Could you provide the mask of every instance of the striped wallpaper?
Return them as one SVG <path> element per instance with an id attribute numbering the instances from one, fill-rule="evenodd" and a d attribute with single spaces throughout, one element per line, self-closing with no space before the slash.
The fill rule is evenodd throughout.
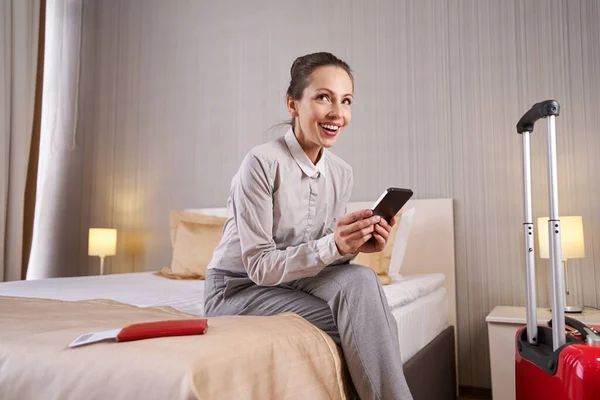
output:
<path id="1" fill-rule="evenodd" d="M 296 56 L 320 50 L 331 51 L 349 62 L 355 72 L 356 86 L 352 123 L 333 150 L 353 166 L 356 180 L 352 201 L 373 200 L 383 188 L 394 185 L 413 188 L 416 198 L 451 197 L 455 199 L 460 381 L 463 385 L 491 387 L 485 317 L 495 305 L 524 305 L 525 293 L 521 229 L 522 217 L 521 141 L 514 128 L 518 118 L 535 102 L 553 97 L 562 104 L 562 113 L 557 122 L 560 214 L 584 216 L 586 258 L 569 262 L 582 275 L 585 303 L 597 307 L 600 293 L 600 223 L 600 112 L 600 2 L 593 0 L 379 0 L 348 0 L 285 2 L 272 0 L 234 1 L 87 0 L 83 8 L 81 80 L 75 150 L 67 149 L 72 138 L 57 135 L 51 158 L 64 167 L 55 213 L 56 229 L 65 235 L 54 235 L 41 260 L 57 267 L 56 276 L 86 274 L 97 269 L 97 260 L 87 257 L 86 237 L 89 226 L 114 226 L 120 230 L 120 253 L 106 262 L 116 272 L 155 270 L 169 264 L 171 254 L 168 236 L 168 211 L 175 208 L 224 206 L 230 181 L 247 149 L 283 133 L 276 125 L 287 118 L 284 101 L 290 65 Z M 547 215 L 545 135 L 534 133 L 532 147 L 534 217 Z M 539 262 L 539 303 L 546 305 L 544 261 Z"/>

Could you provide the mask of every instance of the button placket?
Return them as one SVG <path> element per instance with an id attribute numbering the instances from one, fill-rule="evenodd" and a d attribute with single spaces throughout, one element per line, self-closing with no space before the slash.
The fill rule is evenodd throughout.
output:
<path id="1" fill-rule="evenodd" d="M 316 200 L 318 193 L 318 174 L 317 174 L 309 179 L 309 195 L 308 214 L 306 230 L 306 235 L 311 239 L 316 215 Z"/>

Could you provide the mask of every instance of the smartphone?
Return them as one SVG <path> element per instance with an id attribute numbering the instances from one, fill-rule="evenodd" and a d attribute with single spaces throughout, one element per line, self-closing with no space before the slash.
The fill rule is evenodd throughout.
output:
<path id="1" fill-rule="evenodd" d="M 389 223 L 391 220 L 400 210 L 413 195 L 413 191 L 409 189 L 391 187 L 386 190 L 383 193 L 371 208 L 373 215 L 378 215 L 383 218 Z"/>

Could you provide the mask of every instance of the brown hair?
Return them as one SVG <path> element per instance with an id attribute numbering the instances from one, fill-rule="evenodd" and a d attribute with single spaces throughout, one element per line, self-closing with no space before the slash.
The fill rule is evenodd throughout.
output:
<path id="1" fill-rule="evenodd" d="M 310 76 L 317 68 L 327 66 L 336 66 L 345 70 L 354 84 L 352 72 L 348 64 L 330 53 L 324 52 L 318 52 L 299 57 L 293 63 L 290 71 L 291 79 L 286 94 L 295 100 L 300 100 L 306 87 L 310 84 L 308 81 Z M 288 125 L 295 126 L 295 118 L 293 118 L 282 125 Z"/>
<path id="2" fill-rule="evenodd" d="M 290 70 L 291 80 L 286 94 L 295 100 L 301 100 L 304 90 L 308 85 L 308 80 L 310 76 L 317 68 L 327 66 L 336 66 L 345 70 L 354 84 L 352 72 L 348 64 L 330 53 L 324 52 L 318 52 L 298 57 L 294 62 Z"/>

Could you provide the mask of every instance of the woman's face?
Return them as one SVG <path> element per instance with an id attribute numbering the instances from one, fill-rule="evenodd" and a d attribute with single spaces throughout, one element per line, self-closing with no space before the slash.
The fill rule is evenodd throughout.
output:
<path id="1" fill-rule="evenodd" d="M 293 100 L 289 97 L 287 102 L 290 113 L 295 119 L 295 132 L 299 142 L 307 154 L 314 162 L 322 147 L 328 148 L 334 145 L 338 137 L 351 120 L 351 104 L 353 100 L 353 83 L 347 72 L 342 68 L 335 66 L 323 66 L 313 71 L 308 80 L 308 85 L 304 90 L 301 100 Z"/>

